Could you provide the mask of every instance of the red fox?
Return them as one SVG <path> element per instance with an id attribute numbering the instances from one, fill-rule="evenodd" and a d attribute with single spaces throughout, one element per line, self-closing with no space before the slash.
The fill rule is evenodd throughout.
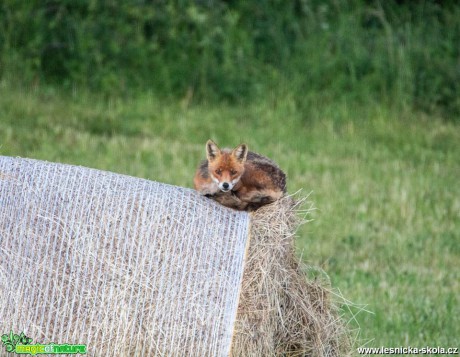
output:
<path id="1" fill-rule="evenodd" d="M 220 149 L 212 140 L 208 140 L 206 147 L 207 159 L 200 163 L 194 178 L 194 188 L 202 194 L 213 199 L 225 206 L 240 210 L 254 210 L 266 204 L 271 203 L 281 198 L 286 192 L 286 175 L 272 160 L 248 150 L 247 145 L 242 144 L 233 149 Z"/>

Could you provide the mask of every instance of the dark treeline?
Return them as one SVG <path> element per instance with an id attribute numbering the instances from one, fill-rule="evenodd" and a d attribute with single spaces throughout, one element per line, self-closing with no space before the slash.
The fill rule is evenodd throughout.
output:
<path id="1" fill-rule="evenodd" d="M 64 87 L 83 86 L 105 93 L 128 93 L 150 88 L 160 95 L 191 96 L 195 99 L 234 101 L 259 98 L 268 94 L 292 95 L 298 105 L 309 105 L 314 101 L 326 102 L 349 97 L 354 100 L 379 100 L 412 106 L 418 110 L 439 112 L 450 118 L 456 118 L 460 113 L 460 6 L 454 2 L 417 1 L 261 0 L 256 1 L 228 0 L 162 1 L 32 0 L 28 1 L 4 0 L 0 6 L 0 76 L 9 76 L 24 82 L 58 83 Z"/>

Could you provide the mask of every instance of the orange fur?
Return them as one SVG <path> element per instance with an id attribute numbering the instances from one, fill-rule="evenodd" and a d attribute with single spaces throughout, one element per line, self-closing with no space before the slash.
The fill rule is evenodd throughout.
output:
<path id="1" fill-rule="evenodd" d="M 232 150 L 226 149 L 221 150 L 213 141 L 209 140 L 206 145 L 207 160 L 203 161 L 197 169 L 194 179 L 194 185 L 196 190 L 226 206 L 241 210 L 252 210 L 264 205 L 275 201 L 282 197 L 286 191 L 286 177 L 282 170 L 272 161 L 265 157 L 249 151 L 244 143 Z"/>

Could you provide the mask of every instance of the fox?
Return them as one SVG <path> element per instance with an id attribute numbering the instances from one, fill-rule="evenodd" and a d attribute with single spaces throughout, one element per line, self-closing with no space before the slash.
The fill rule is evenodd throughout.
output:
<path id="1" fill-rule="evenodd" d="M 227 148 L 220 149 L 214 141 L 208 140 L 206 144 L 206 159 L 199 164 L 194 177 L 194 187 L 200 194 L 216 201 L 225 206 L 238 210 L 253 211 L 267 204 L 275 202 L 284 196 L 287 190 L 285 173 L 280 169 L 276 163 L 266 157 L 250 151 L 246 144 L 240 144 L 232 150 Z"/>

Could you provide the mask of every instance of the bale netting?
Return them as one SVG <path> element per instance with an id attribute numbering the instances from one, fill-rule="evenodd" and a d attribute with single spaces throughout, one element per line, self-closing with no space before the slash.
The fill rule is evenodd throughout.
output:
<path id="1" fill-rule="evenodd" d="M 0 157 L 0 334 L 23 334 L 33 339 L 32 344 L 86 344 L 88 356 L 224 356 L 229 354 L 248 238 L 248 214 L 228 209 L 198 195 L 195 191 L 136 178 L 81 167 L 14 158 Z M 0 340 L 0 356 L 9 355 L 2 344 Z"/>
<path id="2" fill-rule="evenodd" d="M 303 222 L 306 212 L 301 209 L 304 199 L 296 200 L 291 196 L 287 196 L 272 204 L 267 205 L 251 213 L 250 244 L 244 273 L 232 347 L 231 356 L 289 356 L 330 357 L 351 355 L 351 336 L 341 315 L 341 311 L 326 279 L 307 279 L 308 267 L 303 265 L 295 255 L 294 246 L 294 236 L 297 229 Z"/>
<path id="3" fill-rule="evenodd" d="M 332 300 L 328 285 L 308 278 L 294 253 L 293 236 L 300 223 L 297 202 L 289 196 L 249 214 L 229 209 L 201 196 L 192 190 L 127 176 L 82 167 L 0 156 L 0 334 L 23 334 L 33 339 L 32 343 L 60 345 L 64 344 L 87 345 L 87 356 L 297 356 L 328 357 L 348 355 L 350 348 L 349 339 L 339 312 Z M 0 342 L 0 356 L 8 356 L 3 338 Z"/>

